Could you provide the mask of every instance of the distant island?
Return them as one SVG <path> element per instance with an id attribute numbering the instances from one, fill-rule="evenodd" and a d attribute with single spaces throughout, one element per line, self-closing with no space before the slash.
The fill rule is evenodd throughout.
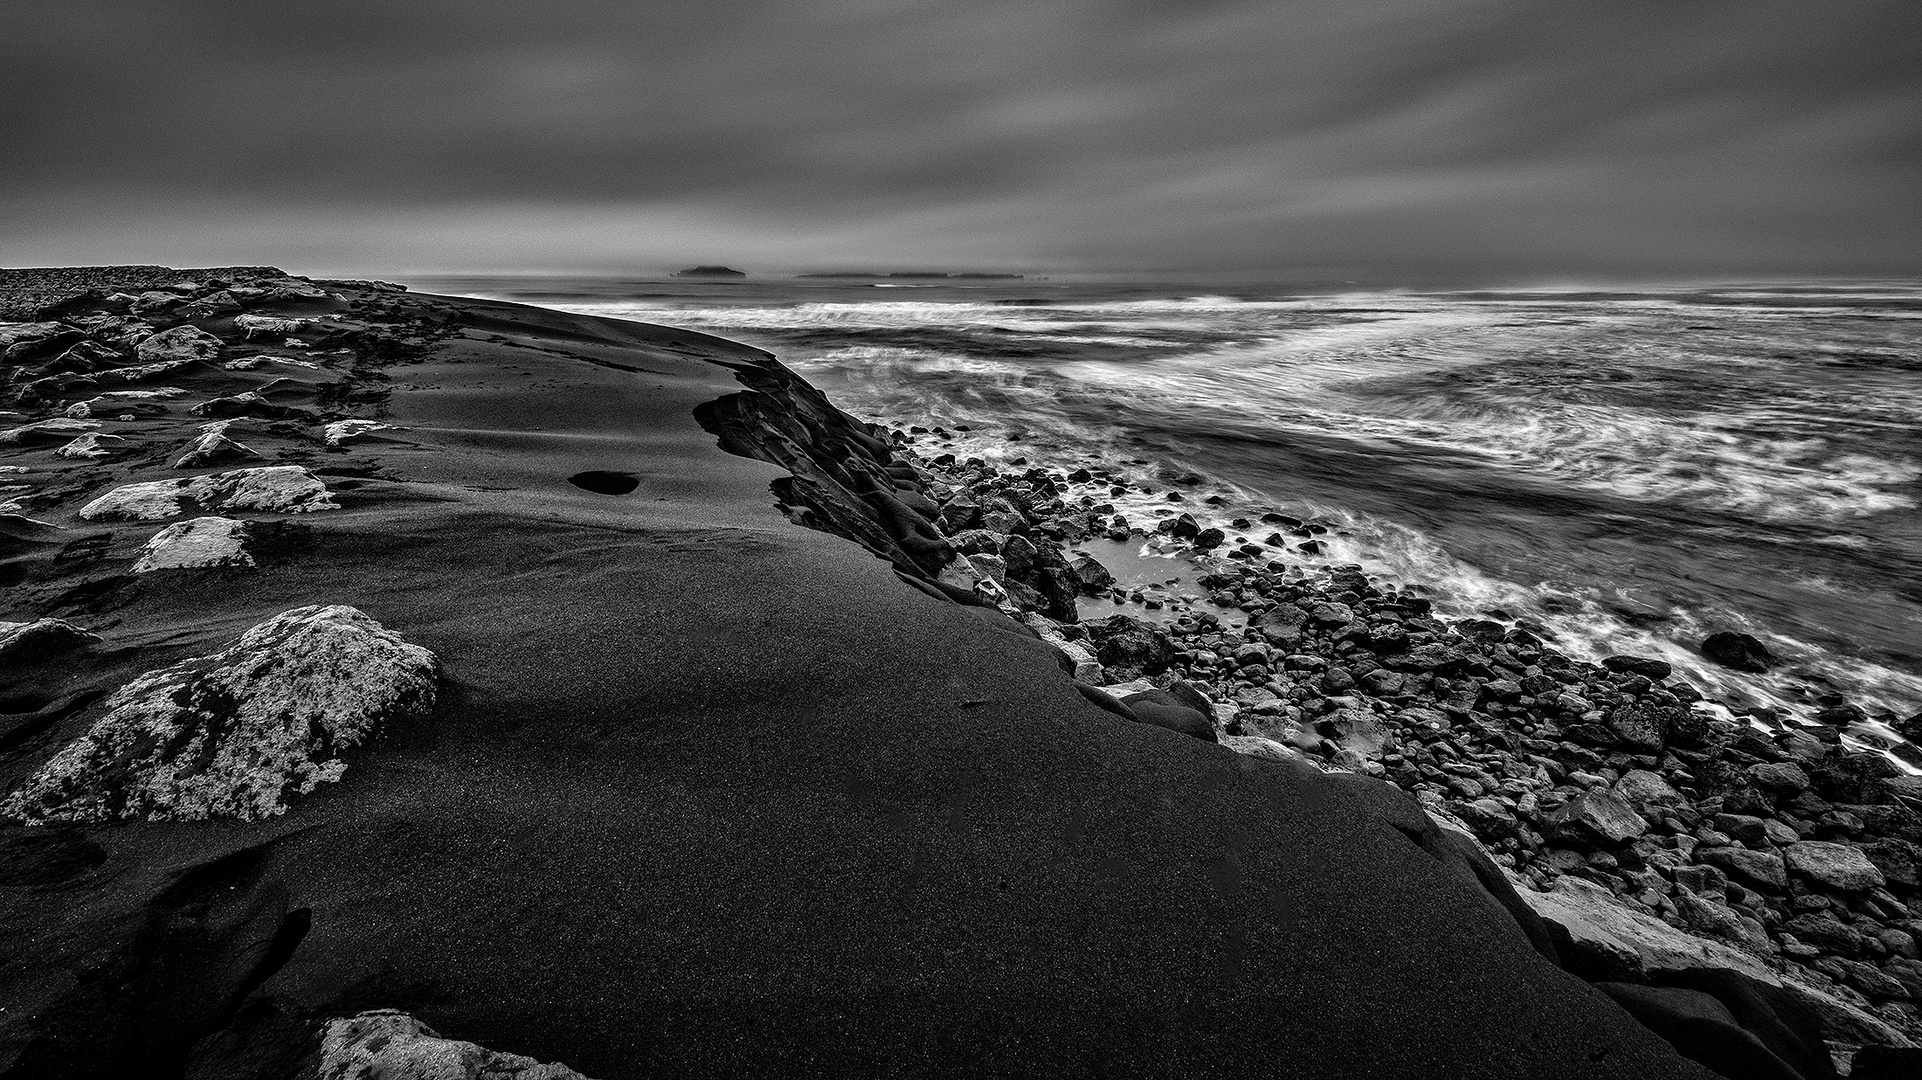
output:
<path id="1" fill-rule="evenodd" d="M 682 278 L 694 277 L 743 278 L 747 277 L 747 273 L 725 266 L 701 265 L 675 272 L 672 276 Z"/>
<path id="2" fill-rule="evenodd" d="M 900 272 L 836 271 L 797 274 L 797 278 L 828 279 L 872 278 L 877 279 L 940 279 L 963 280 L 1020 280 L 1022 275 L 1010 273 L 954 273 L 919 271 Z"/>

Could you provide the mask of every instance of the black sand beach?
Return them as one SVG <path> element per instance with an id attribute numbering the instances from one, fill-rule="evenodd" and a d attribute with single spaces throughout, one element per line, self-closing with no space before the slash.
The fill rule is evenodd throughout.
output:
<path id="1" fill-rule="evenodd" d="M 820 477 L 900 475 L 872 430 L 823 408 L 762 352 L 703 335 L 506 304 L 400 294 L 368 283 L 304 282 L 263 270 L 0 277 L 0 319 L 43 322 L 129 306 L 74 289 L 183 290 L 142 317 L 153 326 L 195 325 L 221 339 L 218 354 L 140 382 L 188 391 L 97 430 L 129 441 L 102 460 L 55 458 L 55 440 L 0 447 L 0 463 L 28 469 L 1 519 L 4 620 L 62 619 L 99 637 L 0 667 L 0 792 L 14 790 L 100 716 L 100 697 L 140 673 L 217 651 L 275 614 L 307 605 L 349 605 L 427 650 L 441 665 L 437 702 L 346 755 L 345 777 L 289 800 L 285 814 L 248 820 L 16 822 L 0 825 L 0 1074 L 9 1077 L 311 1077 L 326 1023 L 381 1008 L 410 1013 L 447 1038 L 560 1064 L 591 1077 L 851 1075 L 1669 1077 L 1712 1075 L 1557 961 L 1559 947 L 1472 843 L 1443 834 L 1411 797 L 1370 778 L 1263 760 L 1152 724 L 1128 722 L 1079 692 L 1053 652 L 1020 622 L 903 581 L 940 549 L 892 509 L 918 496 L 846 500 Z M 253 390 L 229 436 L 262 456 L 222 467 L 306 467 L 340 505 L 303 515 L 260 513 L 252 566 L 131 573 L 159 522 L 88 521 L 78 511 L 119 485 L 213 471 L 169 467 L 210 415 L 189 406 Z M 778 490 L 864 514 L 891 563 L 841 536 L 796 526 L 769 489 L 791 470 L 722 449 L 755 444 L 838 465 Z M 9 352 L 15 413 L 1 427 L 62 416 L 70 403 L 123 387 L 52 385 L 27 393 L 52 349 Z M 1781 1061 L 1795 1017 L 1746 1018 Z M 325 423 L 360 417 L 386 425 L 327 449 Z M 235 316 L 313 321 L 251 335 Z M 802 417 L 789 434 L 729 426 Z"/>

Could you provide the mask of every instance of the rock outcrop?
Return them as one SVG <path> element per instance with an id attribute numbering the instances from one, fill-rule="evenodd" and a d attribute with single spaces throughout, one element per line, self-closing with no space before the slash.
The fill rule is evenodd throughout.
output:
<path id="1" fill-rule="evenodd" d="M 132 568 L 132 573 L 139 574 L 171 569 L 198 569 L 224 567 L 251 567 L 257 564 L 247 549 L 249 526 L 245 521 L 215 516 L 208 516 L 171 524 L 148 540 L 141 555 Z"/>
<path id="2" fill-rule="evenodd" d="M 145 819 L 261 818 L 284 812 L 289 799 L 341 778 L 346 768 L 345 754 L 369 740 L 383 723 L 424 716 L 434 704 L 439 664 L 428 650 L 408 643 L 353 607 L 309 606 L 284 612 L 256 625 L 228 649 L 141 675 L 105 700 L 105 713 L 84 736 L 66 745 L 0 805 L 0 815 L 34 822 Z"/>
<path id="3" fill-rule="evenodd" d="M 543 1064 L 532 1058 L 489 1050 L 474 1043 L 443 1038 L 410 1015 L 394 1010 L 374 1010 L 327 1023 L 321 1038 L 318 1080 L 590 1080 L 581 1074 L 558 1063 Z"/>
<path id="4" fill-rule="evenodd" d="M 325 485 L 308 470 L 298 466 L 273 466 L 232 471 L 218 474 L 132 484 L 114 489 L 83 506 L 77 514 L 84 520 L 166 520 L 194 509 L 262 512 L 294 514 L 339 509 Z"/>

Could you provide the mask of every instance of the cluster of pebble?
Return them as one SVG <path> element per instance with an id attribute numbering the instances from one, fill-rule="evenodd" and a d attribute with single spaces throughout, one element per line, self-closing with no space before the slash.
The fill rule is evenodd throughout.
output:
<path id="1" fill-rule="evenodd" d="M 1517 881 L 1541 890 L 1568 876 L 1605 888 L 1620 904 L 1747 953 L 1776 970 L 1833 992 L 1911 1033 L 1922 1030 L 1922 814 L 1922 777 L 1907 776 L 1884 756 L 1848 748 L 1840 732 L 1860 711 L 1832 702 L 1815 725 L 1738 716 L 1705 701 L 1662 660 L 1614 655 L 1597 664 L 1568 658 L 1546 641 L 1544 628 L 1503 616 L 1444 623 L 1420 588 L 1374 582 L 1356 566 L 1311 567 L 1283 561 L 1284 552 L 1315 555 L 1322 526 L 1276 514 L 1231 523 L 1261 539 L 1204 528 L 1176 505 L 1148 520 L 1114 511 L 1128 481 L 1103 468 L 1002 468 L 944 451 L 945 431 L 896 431 L 897 454 L 919 467 L 958 555 L 944 580 L 967 584 L 1084 660 L 1076 677 L 1110 684 L 1139 678 L 1209 699 L 1218 740 L 1242 752 L 1295 756 L 1396 783 L 1438 816 L 1470 830 Z M 1186 542 L 1195 568 L 1193 592 L 1161 595 L 1118 583 L 1099 561 L 1073 549 L 1095 538 L 1143 542 L 1158 537 Z M 1076 621 L 1076 596 L 1157 604 L 1162 610 Z"/>

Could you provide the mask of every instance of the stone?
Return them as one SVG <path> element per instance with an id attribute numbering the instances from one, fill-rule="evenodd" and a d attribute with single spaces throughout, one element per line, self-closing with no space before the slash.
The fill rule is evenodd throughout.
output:
<path id="1" fill-rule="evenodd" d="M 130 572 L 140 574 L 170 569 L 194 569 L 224 567 L 252 567 L 257 564 L 246 548 L 249 527 L 247 522 L 218 516 L 208 516 L 171 524 L 149 539 Z"/>
<path id="2" fill-rule="evenodd" d="M 304 410 L 275 404 L 255 391 L 245 392 L 214 398 L 193 406 L 190 411 L 196 415 L 222 418 L 249 417 L 268 419 L 305 419 L 313 415 Z"/>
<path id="3" fill-rule="evenodd" d="M 99 460 L 131 449 L 134 445 L 128 439 L 114 435 L 91 432 L 81 436 L 55 450 L 56 457 L 72 460 Z"/>
<path id="4" fill-rule="evenodd" d="M 1219 741 L 1221 745 L 1239 754 L 1262 759 L 1286 763 L 1307 762 L 1307 757 L 1298 749 L 1273 739 L 1257 735 L 1223 736 Z"/>
<path id="5" fill-rule="evenodd" d="M 1769 937 L 1759 922 L 1744 918 L 1730 909 L 1687 890 L 1679 890 L 1671 896 L 1677 916 L 1687 929 L 1697 934 L 1726 942 L 1765 957 L 1772 951 Z"/>
<path id="6" fill-rule="evenodd" d="M 1672 672 L 1672 667 L 1668 662 L 1657 659 L 1630 655 L 1611 655 L 1604 657 L 1601 661 L 1602 666 L 1613 672 L 1641 675 L 1655 682 L 1659 682 L 1669 677 Z"/>
<path id="7" fill-rule="evenodd" d="M 1748 767 L 1746 773 L 1757 786 L 1786 795 L 1793 795 L 1808 789 L 1811 783 L 1809 775 L 1802 767 L 1792 762 L 1765 762 Z"/>
<path id="8" fill-rule="evenodd" d="M 200 468 L 265 457 L 256 451 L 227 437 L 221 430 L 205 431 L 195 439 L 174 462 L 172 467 L 176 469 Z"/>
<path id="9" fill-rule="evenodd" d="M 1494 798 L 1483 797 L 1477 799 L 1450 804 L 1449 810 L 1471 830 L 1478 839 L 1490 843 L 1514 837 L 1518 834 L 1519 823 L 1514 812 Z"/>
<path id="10" fill-rule="evenodd" d="M 1627 771 L 1614 786 L 1615 793 L 1630 807 L 1646 819 L 1659 820 L 1663 812 L 1685 801 L 1682 795 L 1659 774 L 1648 770 L 1635 769 Z"/>
<path id="11" fill-rule="evenodd" d="M 1776 891 L 1784 890 L 1787 885 L 1787 871 L 1782 857 L 1774 852 L 1765 852 L 1730 846 L 1697 848 L 1693 856 L 1697 861 L 1719 868 L 1738 881 Z"/>
<path id="12" fill-rule="evenodd" d="M 187 820 L 227 817 L 254 820 L 285 812 L 288 799 L 340 779 L 347 767 L 343 755 L 369 740 L 382 724 L 427 716 L 435 701 L 438 661 L 428 650 L 408 643 L 357 609 L 344 606 L 309 606 L 285 611 L 252 627 L 227 649 L 142 674 L 105 699 L 105 713 L 83 736 L 66 745 L 0 805 L 0 814 L 36 821 Z"/>
<path id="13" fill-rule="evenodd" d="M 1786 922 L 1782 928 L 1797 939 L 1816 946 L 1827 952 L 1845 955 L 1854 955 L 1862 949 L 1863 936 L 1857 931 L 1843 923 L 1832 914 L 1824 911 L 1797 915 Z"/>
<path id="14" fill-rule="evenodd" d="M 1700 650 L 1705 657 L 1722 666 L 1749 673 L 1765 673 L 1773 666 L 1774 657 L 1760 641 L 1750 635 L 1732 632 L 1718 632 L 1701 641 Z"/>
<path id="15" fill-rule="evenodd" d="M 233 321 L 236 328 L 240 329 L 249 340 L 261 334 L 289 335 L 301 332 L 309 324 L 309 320 L 271 316 L 248 313 L 236 316 Z"/>
<path id="16" fill-rule="evenodd" d="M 49 617 L 29 622 L 0 622 L 0 664 L 9 667 L 40 661 L 99 641 L 99 636 L 64 620 Z"/>
<path id="17" fill-rule="evenodd" d="M 1788 870 L 1841 891 L 1859 891 L 1886 886 L 1886 879 L 1860 848 L 1846 844 L 1818 841 L 1800 841 L 1788 845 L 1784 851 Z"/>
<path id="18" fill-rule="evenodd" d="M 1115 678 L 1124 680 L 1164 672 L 1173 665 L 1175 657 L 1172 641 L 1164 630 L 1125 615 L 1114 615 L 1105 619 L 1093 620 L 1083 624 L 1099 660 Z"/>
<path id="19" fill-rule="evenodd" d="M 22 445 L 45 444 L 67 441 L 99 429 L 103 426 L 100 422 L 62 417 L 56 417 L 5 430 L 0 432 L 0 445 Z"/>
<path id="20" fill-rule="evenodd" d="M 1358 681 L 1358 685 L 1362 691 L 1372 696 L 1385 698 L 1399 695 L 1404 688 L 1406 679 L 1401 674 L 1387 668 L 1377 668 L 1364 674 Z"/>
<path id="21" fill-rule="evenodd" d="M 1192 701 L 1163 689 L 1156 688 L 1131 694 L 1119 699 L 1142 722 L 1174 731 L 1208 742 L 1215 742 L 1217 737 L 1212 718 L 1212 708 L 1197 708 Z"/>
<path id="22" fill-rule="evenodd" d="M 164 520 L 187 512 L 191 509 L 301 513 L 340 509 L 325 486 L 306 469 L 298 466 L 270 466 L 179 479 L 138 483 L 114 489 L 82 506 L 77 515 L 85 520 Z"/>
<path id="23" fill-rule="evenodd" d="M 1341 748 L 1368 760 L 1377 760 L 1393 743 L 1393 734 L 1371 713 L 1357 709 L 1342 709 L 1316 723 L 1318 732 Z"/>
<path id="24" fill-rule="evenodd" d="M 1518 885 L 1517 891 L 1525 903 L 1542 919 L 1566 929 L 1582 972 L 1586 977 L 1642 982 L 1659 972 L 1710 968 L 1731 969 L 1775 986 L 1780 980 L 1758 960 L 1735 948 L 1691 935 L 1623 905 L 1606 890 L 1581 878 L 1566 876 L 1557 878 L 1548 892 L 1538 892 Z"/>
<path id="25" fill-rule="evenodd" d="M 322 1030 L 317 1080 L 546 1080 L 590 1080 L 581 1074 L 558 1063 L 543 1064 L 532 1058 L 489 1050 L 474 1043 L 444 1039 L 409 1014 L 391 1010 L 373 1010 L 349 1018 L 332 1020 Z"/>
<path id="26" fill-rule="evenodd" d="M 1671 713 L 1679 710 L 1643 705 L 1617 707 L 1608 716 L 1606 726 L 1619 742 L 1632 752 L 1658 754 L 1665 748 Z"/>
<path id="27" fill-rule="evenodd" d="M 142 340 L 135 350 L 138 359 L 149 365 L 166 364 L 178 364 L 182 362 L 212 361 L 218 357 L 222 348 L 220 339 L 195 327 L 183 325 L 160 331 Z"/>
<path id="28" fill-rule="evenodd" d="M 1084 592 L 1095 593 L 1105 590 L 1113 586 L 1116 580 L 1111 571 L 1093 557 L 1084 555 L 1076 558 L 1069 565 Z"/>
<path id="29" fill-rule="evenodd" d="M 1597 789 L 1583 792 L 1549 815 L 1544 822 L 1545 831 L 1552 837 L 1577 845 L 1598 848 L 1612 848 L 1642 835 L 1648 831 L 1648 823 L 1622 799 L 1608 791 Z"/>

